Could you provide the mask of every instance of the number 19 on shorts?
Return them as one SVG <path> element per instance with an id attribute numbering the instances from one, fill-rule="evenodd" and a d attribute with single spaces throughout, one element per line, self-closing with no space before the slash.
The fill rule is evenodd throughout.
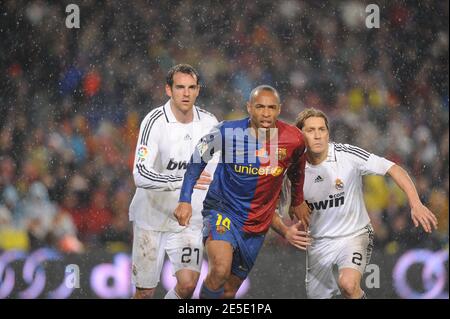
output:
<path id="1" fill-rule="evenodd" d="M 223 218 L 222 214 L 217 214 L 217 216 L 216 227 L 221 226 L 225 227 L 228 230 L 230 230 L 230 226 L 231 222 L 229 218 L 227 217 Z"/>

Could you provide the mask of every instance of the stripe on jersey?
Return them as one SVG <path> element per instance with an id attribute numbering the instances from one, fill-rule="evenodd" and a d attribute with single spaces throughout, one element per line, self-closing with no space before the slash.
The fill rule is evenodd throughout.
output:
<path id="1" fill-rule="evenodd" d="M 153 181 L 160 182 L 168 182 L 167 178 L 166 178 L 160 177 L 162 178 L 155 177 L 155 174 L 148 174 L 145 172 L 144 171 L 144 166 L 140 164 L 137 164 L 136 167 L 138 170 L 139 174 L 143 177 Z"/>
<path id="2" fill-rule="evenodd" d="M 211 113 L 207 111 L 200 108 L 197 108 L 197 110 L 212 117 L 213 117 L 215 116 Z"/>
<path id="3" fill-rule="evenodd" d="M 357 151 L 360 153 L 361 153 L 367 156 L 368 158 L 370 155 L 370 153 L 366 151 L 365 150 L 355 146 L 350 145 L 346 146 L 350 149 Z"/>
<path id="4" fill-rule="evenodd" d="M 359 154 L 358 153 L 347 149 L 348 150 L 336 148 L 336 151 L 341 152 L 343 152 L 354 155 L 355 156 L 362 159 L 362 160 L 366 161 L 369 159 Z"/>
<path id="5" fill-rule="evenodd" d="M 173 182 L 180 181 L 184 178 L 181 177 L 171 176 L 166 176 L 159 174 L 154 173 L 145 168 L 146 167 L 142 164 L 137 164 L 136 167 L 137 168 L 140 175 L 150 180 L 158 182 Z"/>
<path id="6" fill-rule="evenodd" d="M 200 120 L 200 116 L 198 108 L 196 108 L 197 115 L 199 120 Z"/>
<path id="7" fill-rule="evenodd" d="M 162 109 L 164 113 L 166 120 L 167 123 L 169 123 L 169 121 L 166 111 L 165 112 L 165 107 L 162 108 Z"/>
<path id="8" fill-rule="evenodd" d="M 169 179 L 167 180 L 173 182 L 180 181 L 184 178 L 180 176 L 181 177 L 170 175 L 166 175 L 158 174 L 148 170 L 145 166 L 142 166 L 143 171 L 148 174 L 149 174 L 158 178 Z"/>
<path id="9" fill-rule="evenodd" d="M 339 152 L 345 152 L 351 154 L 360 158 L 366 161 L 369 159 L 370 154 L 367 152 L 357 147 L 345 146 L 341 144 L 335 144 L 335 150 Z"/>
<path id="10" fill-rule="evenodd" d="M 147 144 L 151 129 L 154 123 L 157 119 L 163 115 L 163 111 L 159 110 L 152 114 L 147 122 L 142 135 L 140 144 L 144 145 L 148 145 Z"/>
<path id="11" fill-rule="evenodd" d="M 180 181 L 184 178 L 180 176 L 166 175 L 158 174 L 148 170 L 146 167 L 141 164 L 138 165 L 142 165 L 142 171 L 147 174 L 148 174 L 157 178 L 167 179 L 170 182 L 175 182 Z"/>

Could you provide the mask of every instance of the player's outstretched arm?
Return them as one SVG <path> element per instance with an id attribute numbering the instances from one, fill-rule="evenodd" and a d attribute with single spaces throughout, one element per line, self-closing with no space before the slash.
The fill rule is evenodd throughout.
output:
<path id="1" fill-rule="evenodd" d="M 307 204 L 304 200 L 304 196 L 303 191 L 305 170 L 306 160 L 306 156 L 304 152 L 304 148 L 300 147 L 297 153 L 296 158 L 291 166 L 288 171 L 288 177 L 291 182 L 291 206 L 289 212 L 289 214 L 292 220 L 294 215 L 301 221 L 306 228 L 309 227 L 310 215 L 311 211 Z"/>
<path id="2" fill-rule="evenodd" d="M 415 186 L 409 175 L 401 166 L 397 165 L 393 165 L 387 172 L 394 180 L 399 187 L 404 191 L 407 196 L 411 210 L 411 217 L 416 228 L 420 225 L 426 232 L 431 233 L 433 229 L 437 229 L 437 220 L 433 213 L 425 206 L 422 203 L 420 199 Z"/>
<path id="3" fill-rule="evenodd" d="M 193 191 L 194 188 L 201 189 L 206 189 L 206 187 L 211 181 L 211 175 L 204 171 L 207 164 L 212 158 L 215 153 L 221 150 L 222 140 L 222 136 L 219 125 L 217 125 L 205 136 L 201 139 L 195 148 L 185 172 L 181 188 L 179 202 L 183 202 L 190 203 Z"/>
<path id="4" fill-rule="evenodd" d="M 299 249 L 304 250 L 311 244 L 311 239 L 306 231 L 304 231 L 302 224 L 300 221 L 290 226 L 286 226 L 279 215 L 275 213 L 272 219 L 271 227 L 280 235 L 286 239 L 290 244 Z"/>
<path id="5" fill-rule="evenodd" d="M 206 190 L 212 181 L 211 174 L 205 170 L 201 173 L 201 174 L 194 187 L 195 189 Z"/>
<path id="6" fill-rule="evenodd" d="M 195 148 L 192 156 L 185 173 L 180 193 L 179 202 L 174 214 L 181 226 L 188 226 L 192 213 L 191 199 L 194 188 L 203 189 L 211 182 L 211 175 L 204 170 L 209 160 L 211 160 L 214 154 L 221 149 L 222 141 L 222 137 L 219 124 L 212 129 L 211 132 L 202 138 Z"/>

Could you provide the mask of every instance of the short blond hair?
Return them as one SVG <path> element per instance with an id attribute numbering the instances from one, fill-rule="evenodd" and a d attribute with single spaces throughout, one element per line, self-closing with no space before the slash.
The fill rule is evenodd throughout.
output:
<path id="1" fill-rule="evenodd" d="M 307 108 L 298 114 L 295 125 L 300 129 L 304 127 L 306 119 L 313 117 L 318 117 L 323 118 L 328 131 L 329 131 L 329 128 L 328 119 L 325 113 L 321 111 L 314 108 Z"/>

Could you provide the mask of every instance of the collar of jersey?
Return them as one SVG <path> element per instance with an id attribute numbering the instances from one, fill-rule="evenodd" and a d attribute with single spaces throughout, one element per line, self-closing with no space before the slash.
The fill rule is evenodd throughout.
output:
<path id="1" fill-rule="evenodd" d="M 169 123 L 178 123 L 171 109 L 170 104 L 170 100 L 168 100 L 163 107 L 163 111 L 165 116 L 166 121 Z M 194 105 L 193 108 L 194 113 L 193 120 L 195 122 L 201 121 L 200 120 L 200 115 L 197 106 Z"/>

